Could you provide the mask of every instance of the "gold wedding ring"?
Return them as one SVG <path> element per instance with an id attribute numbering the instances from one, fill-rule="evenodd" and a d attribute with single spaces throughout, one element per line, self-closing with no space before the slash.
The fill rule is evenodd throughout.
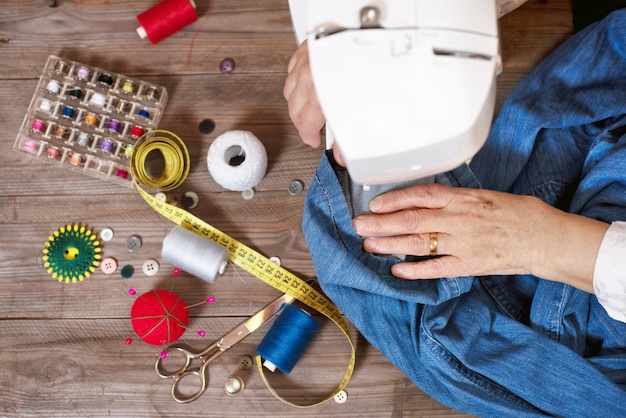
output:
<path id="1" fill-rule="evenodd" d="M 431 256 L 435 256 L 437 255 L 438 245 L 438 235 L 435 231 L 434 233 L 430 233 L 430 240 L 429 255 Z"/>

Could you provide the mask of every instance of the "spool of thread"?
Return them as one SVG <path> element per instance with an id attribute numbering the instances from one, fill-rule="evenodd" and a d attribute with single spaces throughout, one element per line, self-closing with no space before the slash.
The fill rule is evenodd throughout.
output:
<path id="1" fill-rule="evenodd" d="M 98 122 L 98 120 L 95 114 L 90 113 L 86 115 L 84 119 L 84 122 L 90 125 L 91 125 L 95 126 Z"/>
<path id="2" fill-rule="evenodd" d="M 70 164 L 77 166 L 81 166 L 83 162 L 83 158 L 82 155 L 77 153 L 73 153 L 70 158 L 69 161 Z"/>
<path id="3" fill-rule="evenodd" d="M 61 154 L 60 150 L 58 148 L 50 146 L 46 151 L 46 153 L 47 157 L 51 159 L 55 159 L 55 160 L 60 158 Z"/>
<path id="4" fill-rule="evenodd" d="M 124 156 L 128 158 L 131 158 L 132 155 L 134 150 L 134 145 L 130 144 L 128 144 L 124 149 Z"/>
<path id="5" fill-rule="evenodd" d="M 137 138 L 143 135 L 144 131 L 142 127 L 140 126 L 133 126 L 132 130 L 131 131 L 131 136 L 135 138 Z"/>
<path id="6" fill-rule="evenodd" d="M 54 135 L 62 139 L 66 134 L 66 128 L 62 126 L 57 126 L 57 129 L 56 127 Z"/>
<path id="7" fill-rule="evenodd" d="M 82 90 L 78 87 L 74 87 L 67 90 L 67 94 L 71 97 L 77 99 L 81 99 L 83 94 Z"/>
<path id="8" fill-rule="evenodd" d="M 63 109 L 63 113 L 62 116 L 69 119 L 73 118 L 75 112 L 73 107 L 67 106 Z"/>
<path id="9" fill-rule="evenodd" d="M 60 83 L 55 80 L 50 80 L 48 83 L 46 89 L 47 87 L 48 92 L 55 94 L 59 93 L 61 89 L 61 87 Z"/>
<path id="10" fill-rule="evenodd" d="M 145 94 L 145 97 L 150 100 L 159 100 L 160 96 L 160 94 L 158 88 L 154 86 L 149 86 Z"/>
<path id="11" fill-rule="evenodd" d="M 148 119 L 150 118 L 150 114 L 148 110 L 144 108 L 145 109 L 141 109 L 138 111 L 138 115 L 144 118 Z"/>
<path id="12" fill-rule="evenodd" d="M 120 178 L 124 179 L 128 178 L 128 171 L 125 170 L 121 168 L 120 167 L 117 171 L 116 176 Z"/>
<path id="13" fill-rule="evenodd" d="M 120 122 L 114 119 L 110 119 L 108 123 L 109 130 L 113 131 L 114 132 L 119 132 L 120 128 Z"/>
<path id="14" fill-rule="evenodd" d="M 22 149 L 28 152 L 33 153 L 37 153 L 39 148 L 39 143 L 33 139 L 29 139 L 23 143 Z"/>
<path id="15" fill-rule="evenodd" d="M 131 80 L 126 80 L 123 85 L 122 90 L 122 91 L 126 93 L 133 94 L 135 90 L 135 83 Z"/>
<path id="16" fill-rule="evenodd" d="M 102 73 L 98 78 L 99 83 L 104 86 L 112 86 L 114 81 L 112 76 L 110 74 Z"/>
<path id="17" fill-rule="evenodd" d="M 198 17 L 195 9 L 197 5 L 191 0 L 164 0 L 156 5 L 137 16 L 137 20 L 141 26 L 137 28 L 137 33 L 142 40 L 147 37 L 152 44 L 156 44 L 196 21 Z"/>
<path id="18" fill-rule="evenodd" d="M 257 348 L 256 353 L 264 359 L 264 366 L 273 372 L 277 368 L 285 373 L 290 373 L 307 348 L 319 331 L 320 327 L 319 323 L 306 312 L 290 304 L 286 304 L 281 312 Z"/>
<path id="19" fill-rule="evenodd" d="M 45 100 L 42 100 L 39 107 L 42 111 L 46 112 L 50 112 L 52 108 L 52 104 L 50 101 L 43 99 Z"/>
<path id="20" fill-rule="evenodd" d="M 119 100 L 115 105 L 116 112 L 117 111 L 123 113 L 127 113 L 129 110 L 131 106 L 130 103 L 127 102 L 122 100 Z"/>
<path id="21" fill-rule="evenodd" d="M 78 79 L 85 81 L 88 81 L 91 73 L 90 74 L 90 70 L 86 67 L 82 66 L 78 68 L 76 74 Z"/>
<path id="22" fill-rule="evenodd" d="M 253 188 L 263 179 L 267 169 L 267 153 L 261 141 L 249 131 L 233 130 L 220 135 L 211 145 L 208 151 L 207 158 L 208 169 L 214 180 L 224 188 L 235 191 L 241 191 Z"/>
<path id="23" fill-rule="evenodd" d="M 106 152 L 108 153 L 112 152 L 113 148 L 113 141 L 110 139 L 106 138 L 101 141 L 99 145 L 101 150 Z"/>
<path id="24" fill-rule="evenodd" d="M 82 132 L 78 135 L 78 144 L 82 146 L 88 146 L 91 138 L 90 138 L 89 134 Z"/>
<path id="25" fill-rule="evenodd" d="M 33 131 L 39 132 L 43 132 L 45 128 L 45 125 L 43 121 L 36 119 L 38 120 L 34 120 L 32 126 Z"/>
<path id="26" fill-rule="evenodd" d="M 104 107 L 104 106 L 106 102 L 106 98 L 103 94 L 95 92 L 94 92 L 90 98 L 89 103 L 99 107 Z"/>
<path id="27" fill-rule="evenodd" d="M 223 274 L 228 262 L 228 250 L 224 247 L 212 241 L 182 227 L 177 226 L 164 238 L 161 256 L 163 260 L 173 265 L 190 274 L 210 283 L 213 283 L 219 276 Z"/>

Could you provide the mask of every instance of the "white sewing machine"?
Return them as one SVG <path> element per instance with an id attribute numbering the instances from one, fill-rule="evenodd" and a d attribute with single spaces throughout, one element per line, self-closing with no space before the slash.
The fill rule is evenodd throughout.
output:
<path id="1" fill-rule="evenodd" d="M 497 22 L 498 14 L 496 0 L 289 0 L 297 42 L 307 41 L 314 85 L 326 120 L 327 148 L 334 137 L 353 181 L 363 184 L 385 184 L 430 176 L 456 167 L 471 158 L 483 146 L 492 122 L 495 100 L 495 79 L 501 68 Z"/>

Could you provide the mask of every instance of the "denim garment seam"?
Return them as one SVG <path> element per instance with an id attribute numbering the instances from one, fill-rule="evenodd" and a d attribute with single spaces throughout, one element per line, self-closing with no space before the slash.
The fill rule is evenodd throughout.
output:
<path id="1" fill-rule="evenodd" d="M 523 408 L 529 412 L 534 412 L 538 415 L 545 415 L 542 411 L 525 401 L 495 382 L 481 374 L 474 371 L 466 366 L 455 356 L 440 343 L 428 329 L 424 327 L 424 321 L 420 321 L 420 326 L 422 338 L 426 346 L 434 357 L 442 360 L 446 365 L 473 384 L 483 389 L 488 392 L 500 397 L 503 400 Z M 424 306 L 422 312 L 422 317 L 426 310 L 433 307 L 428 306 Z"/>
<path id="2" fill-rule="evenodd" d="M 522 309 L 520 309 L 506 297 L 506 293 L 502 289 L 496 276 L 483 276 L 477 278 L 478 280 L 485 290 L 500 309 L 503 314 L 517 321 L 522 322 L 523 320 Z M 510 277 L 503 276 L 501 280 L 511 280 Z"/>

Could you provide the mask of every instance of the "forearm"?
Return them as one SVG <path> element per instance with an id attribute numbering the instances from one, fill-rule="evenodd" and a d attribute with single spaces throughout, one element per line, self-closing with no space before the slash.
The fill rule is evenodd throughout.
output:
<path id="1" fill-rule="evenodd" d="M 546 205 L 536 213 L 543 219 L 540 225 L 528 227 L 540 227 L 540 232 L 534 245 L 535 249 L 534 256 L 531 260 L 530 273 L 544 279 L 562 282 L 593 294 L 593 278 L 596 259 L 605 233 L 609 225 L 603 222 L 577 215 L 566 213 Z"/>

